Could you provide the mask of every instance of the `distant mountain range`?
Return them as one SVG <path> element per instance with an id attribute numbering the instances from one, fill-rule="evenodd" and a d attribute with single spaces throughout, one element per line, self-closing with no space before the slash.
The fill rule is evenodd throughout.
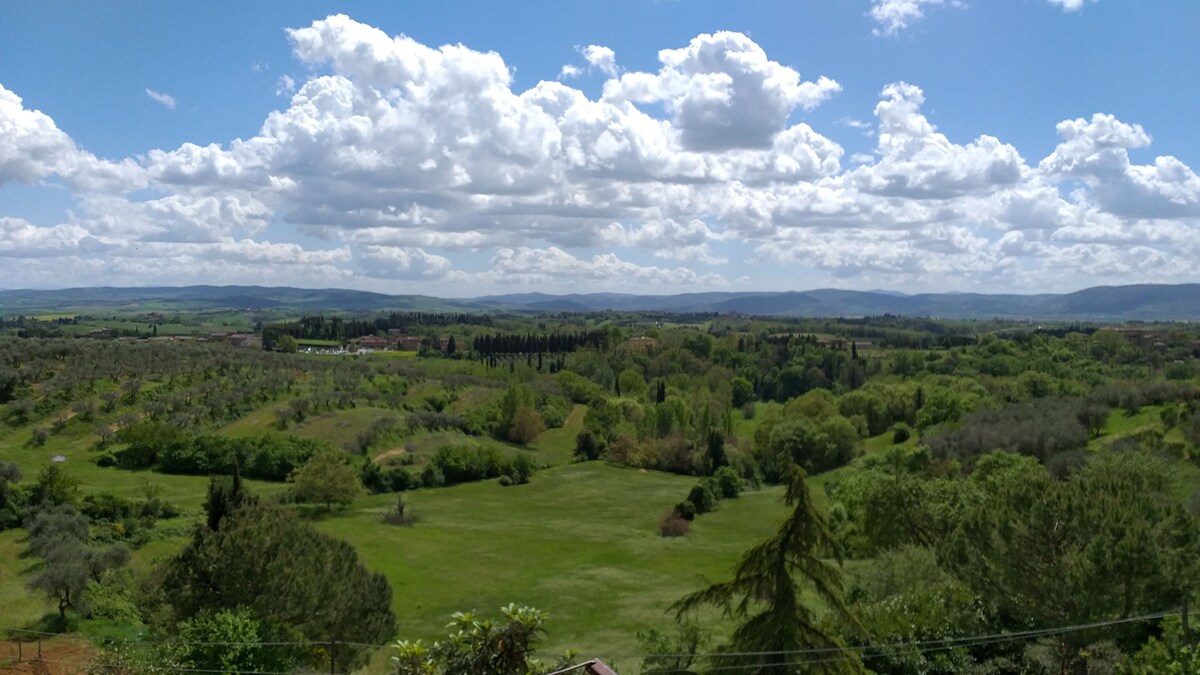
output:
<path id="1" fill-rule="evenodd" d="M 1091 288 L 1067 294 L 1013 295 L 1009 294 L 947 293 L 909 295 L 881 290 L 867 292 L 829 289 L 786 292 L 712 292 L 669 295 L 644 295 L 601 293 L 557 295 L 534 293 L 498 295 L 466 299 L 448 299 L 417 295 L 393 295 L 341 289 L 310 290 L 285 287 L 209 286 L 122 288 L 103 287 L 56 290 L 0 290 L 0 314 L 90 310 L 189 311 L 236 309 L 320 311 L 467 311 L 591 312 L 604 310 L 761 315 L 800 317 L 848 317 L 886 314 L 954 319 L 1017 319 L 1115 321 L 1142 320 L 1200 320 L 1200 284 L 1158 285 L 1148 284 Z"/>

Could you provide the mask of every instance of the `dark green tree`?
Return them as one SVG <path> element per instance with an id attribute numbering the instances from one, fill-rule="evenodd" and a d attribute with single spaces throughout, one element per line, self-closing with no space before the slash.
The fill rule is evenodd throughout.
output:
<path id="1" fill-rule="evenodd" d="M 834 620 L 857 632 L 858 625 L 845 604 L 840 568 L 823 557 L 837 548 L 825 518 L 813 502 L 801 468 L 793 464 L 786 473 L 787 485 L 785 500 L 792 510 L 775 535 L 749 549 L 734 568 L 733 579 L 715 584 L 687 596 L 672 605 L 679 621 L 689 613 L 709 604 L 720 608 L 725 616 L 737 622 L 730 641 L 719 650 L 725 654 L 714 659 L 714 666 L 739 668 L 741 672 L 763 675 L 789 675 L 795 673 L 864 673 L 856 653 L 837 651 L 845 646 L 841 638 L 824 623 L 814 609 L 803 604 L 800 597 L 808 588 L 827 605 Z M 806 659 L 794 652 L 812 649 L 830 650 L 817 659 Z"/>
<path id="2" fill-rule="evenodd" d="M 35 506 L 69 504 L 77 504 L 79 499 L 79 480 L 68 474 L 59 464 L 49 464 L 42 469 L 30 491 L 30 503 Z"/>
<path id="3" fill-rule="evenodd" d="M 980 458 L 971 480 L 975 495 L 963 501 L 960 524 L 940 545 L 940 557 L 957 577 L 995 608 L 1000 625 L 1059 626 L 1126 618 L 1179 605 L 1200 581 L 1200 524 L 1173 495 L 1176 473 L 1167 463 L 1151 456 L 1128 453 L 1101 453 L 1064 480 L 1056 480 L 1033 458 L 997 453 Z M 1102 637 L 1092 630 L 1056 636 L 1058 668 L 1071 673 L 1083 648 Z"/>
<path id="4" fill-rule="evenodd" d="M 589 428 L 584 428 L 577 434 L 574 454 L 575 458 L 582 461 L 587 461 L 599 459 L 603 451 L 602 445 L 593 432 Z"/>
<path id="5" fill-rule="evenodd" d="M 24 506 L 22 497 L 19 491 L 14 489 L 15 485 L 21 480 L 22 475 L 17 464 L 12 462 L 0 462 L 0 530 L 19 526 L 24 516 Z"/>
<path id="6" fill-rule="evenodd" d="M 307 641 L 317 645 L 331 642 L 378 644 L 392 639 L 397 624 L 391 608 L 392 592 L 384 576 L 367 570 L 350 544 L 317 532 L 294 513 L 277 505 L 247 501 L 220 521 L 220 530 L 198 528 L 186 549 L 164 563 L 160 573 L 162 598 L 179 621 L 193 618 L 205 611 L 216 612 L 244 607 L 262 622 L 263 635 L 270 641 Z M 368 650 L 342 643 L 331 657 L 337 672 L 347 672 L 364 664 Z M 315 666 L 329 663 L 331 654 L 296 648 L 291 655 L 295 662 Z"/>

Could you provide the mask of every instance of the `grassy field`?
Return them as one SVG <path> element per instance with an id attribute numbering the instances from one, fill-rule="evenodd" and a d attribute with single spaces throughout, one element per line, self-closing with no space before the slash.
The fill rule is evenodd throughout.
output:
<path id="1" fill-rule="evenodd" d="M 504 488 L 493 481 L 406 494 L 406 502 L 420 519 L 413 527 L 384 526 L 381 515 L 392 505 L 395 496 L 383 495 L 364 500 L 352 511 L 319 521 L 318 528 L 352 542 L 371 568 L 384 572 L 391 582 L 402 639 L 437 639 L 452 612 L 472 609 L 489 613 L 510 602 L 529 604 L 550 613 L 545 651 L 552 653 L 573 647 L 585 655 L 609 659 L 627 669 L 637 665 L 637 629 L 668 626 L 671 620 L 664 610 L 681 596 L 700 587 L 702 578 L 721 579 L 748 546 L 771 532 L 785 512 L 777 488 L 746 493 L 738 499 L 722 502 L 717 511 L 698 518 L 689 537 L 668 540 L 657 535 L 657 520 L 694 485 L 694 478 L 614 467 L 600 462 L 566 465 L 540 472 L 529 485 Z"/>
<path id="2" fill-rule="evenodd" d="M 657 521 L 694 486 L 695 478 L 611 466 L 601 462 L 571 463 L 571 454 L 587 408 L 576 405 L 561 428 L 547 430 L 526 449 L 455 432 L 421 432 L 395 442 L 424 457 L 446 443 L 487 443 L 511 452 L 533 452 L 546 469 L 537 473 L 530 484 L 505 488 L 493 481 L 405 493 L 409 511 L 419 517 L 415 526 L 399 527 L 385 524 L 381 517 L 394 503 L 396 495 L 368 496 L 343 512 L 306 511 L 320 530 L 353 543 L 368 566 L 385 574 L 394 590 L 393 605 L 400 622 L 399 638 L 432 640 L 444 636 L 444 626 L 454 611 L 474 610 L 490 615 L 507 602 L 532 605 L 550 613 L 543 651 L 548 656 L 571 647 L 586 657 L 600 657 L 626 673 L 639 671 L 637 630 L 670 626 L 669 605 L 707 580 L 723 579 L 744 550 L 770 533 L 785 513 L 781 488 L 761 489 L 721 503 L 715 512 L 696 518 L 690 536 L 673 540 L 658 536 Z M 81 480 L 83 490 L 140 498 L 150 485 L 183 510 L 183 516 L 160 524 L 160 537 L 135 552 L 131 565 L 143 573 L 184 545 L 190 528 L 199 520 L 208 478 L 100 468 L 94 464 L 96 438 L 92 426 L 72 421 L 40 448 L 29 443 L 33 424 L 0 435 L 0 457 L 16 462 L 30 479 L 57 454 L 65 457 L 64 469 Z M 26 556 L 23 530 L 0 532 L 0 626 L 29 626 L 52 607 L 25 587 L 31 564 Z M 395 410 L 366 406 L 314 415 L 286 432 L 339 445 L 381 417 L 405 415 Z M 1114 410 L 1094 449 L 1138 431 L 1161 428 L 1161 408 L 1148 407 L 1133 416 Z M 273 410 L 287 404 L 276 400 L 221 430 L 225 435 L 253 435 L 276 430 Z M 482 405 L 501 394 L 500 390 L 469 388 L 460 392 L 451 409 Z M 858 461 L 892 447 L 890 432 L 863 441 Z M 735 435 L 748 443 L 758 423 L 735 412 Z M 823 486 L 844 472 L 845 468 L 812 477 L 818 501 L 825 502 Z M 287 484 L 248 481 L 253 492 L 270 495 L 285 491 Z M 413 400 L 435 392 L 433 383 L 422 383 L 408 392 Z M 1189 485 L 1200 482 L 1200 469 L 1182 461 Z M 382 666 L 387 656 L 381 651 L 375 663 Z M 703 617 L 711 626 L 717 617 Z"/>
<path id="3" fill-rule="evenodd" d="M 541 434 L 530 446 L 534 450 L 538 451 L 541 459 L 546 462 L 553 465 L 564 464 L 571 461 L 575 446 L 576 437 L 582 428 L 587 409 L 585 405 L 575 405 L 561 427 L 550 429 Z"/>
<path id="4" fill-rule="evenodd" d="M 404 495 L 421 520 L 413 527 L 384 525 L 381 515 L 394 503 L 395 495 L 368 497 L 343 513 L 318 514 L 317 527 L 356 545 L 369 566 L 386 573 L 393 587 L 401 637 L 435 639 L 451 613 L 468 608 L 490 613 L 509 602 L 528 603 L 551 613 L 547 651 L 576 648 L 636 667 L 636 630 L 670 623 L 664 612 L 671 602 L 700 585 L 700 576 L 721 577 L 746 547 L 769 532 L 784 512 L 776 489 L 752 492 L 697 520 L 689 538 L 665 539 L 657 534 L 657 521 L 695 483 L 695 478 L 618 468 L 599 463 L 570 464 L 571 453 L 587 407 L 575 406 L 562 427 L 546 431 L 526 450 L 453 432 L 421 433 L 410 438 L 419 454 L 449 442 L 482 442 L 503 446 L 506 452 L 534 452 L 541 464 L 554 466 L 537 474 L 530 485 L 505 488 L 492 481 Z M 199 519 L 208 478 L 125 471 L 95 466 L 94 430 L 81 423 L 71 423 L 40 448 L 28 443 L 33 425 L 8 431 L 0 440 L 0 456 L 16 462 L 30 479 L 57 454 L 67 458 L 61 465 L 82 483 L 84 492 L 110 492 L 129 497 L 142 497 L 150 484 L 185 513 L 179 518 L 159 524 L 160 537 L 135 552 L 131 565 L 143 573 L 184 544 L 190 527 Z M 53 608 L 25 586 L 29 565 L 22 530 L 0 533 L 0 601 L 5 608 L 3 625 L 30 625 Z M 391 409 L 360 407 L 311 417 L 302 425 L 292 425 L 287 432 L 338 444 L 381 416 L 398 414 Z M 229 435 L 253 435 L 273 430 L 275 401 L 221 430 Z M 251 489 L 261 494 L 279 494 L 287 485 L 249 481 Z"/>

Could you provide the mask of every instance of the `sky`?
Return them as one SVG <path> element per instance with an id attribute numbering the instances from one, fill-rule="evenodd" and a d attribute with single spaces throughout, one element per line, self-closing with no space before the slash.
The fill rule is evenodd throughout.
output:
<path id="1" fill-rule="evenodd" d="M 1195 0 L 651 0 L 480 2 L 68 2 L 0 2 L 0 288 L 230 284 L 344 288 L 463 297 L 502 293 L 769 291 L 835 288 L 913 292 L 1066 292 L 1097 285 L 1200 282 L 1200 49 L 1200 3 Z"/>

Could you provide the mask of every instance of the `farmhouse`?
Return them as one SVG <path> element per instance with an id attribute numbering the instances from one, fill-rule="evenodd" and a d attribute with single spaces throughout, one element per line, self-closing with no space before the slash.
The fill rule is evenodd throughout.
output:
<path id="1" fill-rule="evenodd" d="M 368 335 L 351 342 L 356 344 L 359 349 L 374 350 L 380 350 L 387 349 L 390 345 L 389 341 L 385 338 L 372 335 Z"/>
<path id="2" fill-rule="evenodd" d="M 641 336 L 639 337 L 634 337 L 629 339 L 628 343 L 631 348 L 637 350 L 648 350 L 656 348 L 658 345 L 658 341 L 656 338 Z"/>

